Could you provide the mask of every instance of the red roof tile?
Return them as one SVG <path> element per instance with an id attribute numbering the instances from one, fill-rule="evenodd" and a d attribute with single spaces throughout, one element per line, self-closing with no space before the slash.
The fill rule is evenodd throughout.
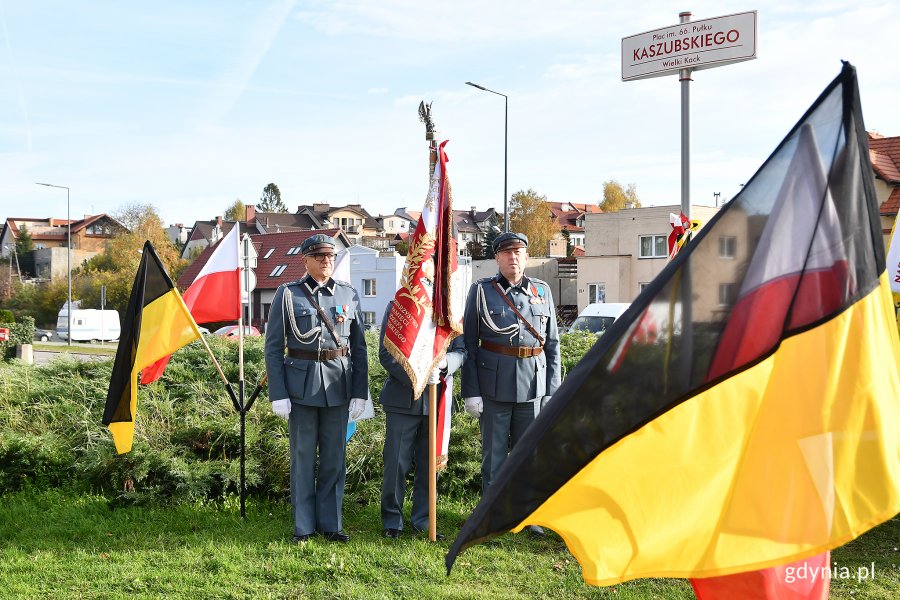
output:
<path id="1" fill-rule="evenodd" d="M 895 215 L 900 213 L 900 187 L 895 187 L 889 197 L 882 204 L 880 208 L 880 214 L 885 215 Z"/>

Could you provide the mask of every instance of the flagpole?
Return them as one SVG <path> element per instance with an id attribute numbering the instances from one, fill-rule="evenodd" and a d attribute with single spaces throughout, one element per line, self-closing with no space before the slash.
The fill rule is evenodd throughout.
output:
<path id="1" fill-rule="evenodd" d="M 436 486 L 437 470 L 436 466 L 437 458 L 437 382 L 431 376 L 428 383 L 429 407 L 428 416 L 429 438 L 429 464 L 428 479 L 429 501 L 429 540 L 433 542 L 437 540 L 436 519 Z M 428 176 L 429 186 L 438 159 L 437 146 L 435 140 L 436 134 L 431 116 L 431 104 L 425 105 L 423 101 L 419 107 L 420 120 L 426 125 L 425 137 L 429 147 L 429 167 Z M 435 208 L 440 210 L 440 206 Z"/>

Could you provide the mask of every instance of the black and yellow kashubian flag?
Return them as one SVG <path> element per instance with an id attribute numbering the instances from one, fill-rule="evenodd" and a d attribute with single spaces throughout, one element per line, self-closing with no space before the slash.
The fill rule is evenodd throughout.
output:
<path id="1" fill-rule="evenodd" d="M 192 341 L 200 338 L 200 332 L 151 244 L 148 240 L 144 246 L 142 257 L 135 279 L 126 312 L 111 378 L 103 419 L 111 433 L 118 453 L 129 452 L 132 447 L 137 400 L 137 376 L 141 370 Z"/>
<path id="2" fill-rule="evenodd" d="M 522 438 L 455 541 L 445 561 L 449 570 L 460 550 L 499 534 L 535 523 L 557 531 L 581 565 L 585 582 L 602 586 L 640 577 L 709 577 L 758 570 L 820 554 L 854 538 L 900 512 L 900 349 L 885 269 L 884 247 L 855 70 L 848 63 L 743 189 L 688 244 L 579 363 Z"/>

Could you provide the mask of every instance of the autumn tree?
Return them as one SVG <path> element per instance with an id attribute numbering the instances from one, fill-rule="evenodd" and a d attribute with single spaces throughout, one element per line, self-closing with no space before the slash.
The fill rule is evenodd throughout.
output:
<path id="1" fill-rule="evenodd" d="M 246 207 L 240 199 L 236 199 L 224 212 L 224 219 L 228 221 L 243 221 L 246 216 Z"/>
<path id="2" fill-rule="evenodd" d="M 107 286 L 106 299 L 108 308 L 118 310 L 122 315 L 126 307 L 145 241 L 150 241 L 171 278 L 176 280 L 188 263 L 181 258 L 177 248 L 167 235 L 160 218 L 152 205 L 129 204 L 118 212 L 116 218 L 130 230 L 116 235 L 108 241 L 106 251 L 85 262 L 73 276 L 73 286 L 78 292 L 72 296 L 82 299 L 83 307 L 100 308 L 100 286 Z"/>
<path id="3" fill-rule="evenodd" d="M 273 183 L 269 183 L 264 189 L 259 203 L 255 207 L 261 212 L 288 213 L 289 211 L 287 207 L 281 199 L 280 191 L 277 185 Z"/>
<path id="4" fill-rule="evenodd" d="M 525 234 L 529 240 L 529 253 L 533 256 L 545 256 L 547 252 L 547 244 L 560 233 L 560 225 L 557 220 L 553 219 L 549 203 L 546 197 L 529 188 L 527 191 L 518 191 L 511 196 L 509 204 L 509 218 L 511 231 Z"/>
<path id="5" fill-rule="evenodd" d="M 603 199 L 599 207 L 605 212 L 616 212 L 624 208 L 627 203 L 631 203 L 635 207 L 640 207 L 641 204 L 637 194 L 635 184 L 629 184 L 625 189 L 617 180 L 610 180 L 603 183 Z"/>

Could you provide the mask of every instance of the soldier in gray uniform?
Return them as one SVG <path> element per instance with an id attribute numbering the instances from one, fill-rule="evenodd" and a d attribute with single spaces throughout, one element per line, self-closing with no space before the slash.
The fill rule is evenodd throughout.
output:
<path id="1" fill-rule="evenodd" d="M 346 437 L 348 418 L 356 418 L 362 413 L 367 395 L 368 366 L 365 340 L 360 320 L 358 295 L 351 285 L 331 279 L 335 257 L 335 240 L 329 236 L 317 234 L 304 241 L 301 250 L 308 274 L 302 279 L 281 285 L 275 293 L 266 330 L 265 355 L 269 394 L 274 412 L 289 421 L 291 499 L 293 509 L 295 542 L 305 542 L 317 531 L 330 541 L 347 542 L 350 537 L 342 530 L 342 505 L 346 473 Z"/>
<path id="2" fill-rule="evenodd" d="M 381 327 L 379 358 L 388 375 L 380 400 L 386 415 L 386 430 L 383 454 L 384 462 L 384 472 L 381 496 L 381 514 L 384 538 L 397 539 L 403 529 L 403 505 L 406 488 L 406 477 L 414 461 L 415 467 L 411 518 L 412 530 L 418 532 L 428 531 L 429 525 L 428 484 L 429 451 L 428 394 L 427 388 L 419 398 L 414 398 L 411 381 L 405 370 L 384 346 L 383 341 L 392 304 L 388 303 Z M 446 384 L 452 389 L 452 374 L 458 370 L 465 360 L 466 352 L 462 337 L 455 337 L 439 367 L 446 380 Z"/>
<path id="3" fill-rule="evenodd" d="M 479 419 L 482 439 L 482 494 L 486 492 L 510 451 L 536 417 L 542 406 L 558 388 L 561 378 L 560 350 L 556 315 L 548 284 L 538 279 L 526 277 L 523 272 L 527 261 L 527 237 L 521 233 L 505 232 L 492 242 L 500 273 L 494 277 L 481 279 L 471 286 L 466 303 L 463 328 L 468 359 L 462 368 L 462 392 L 467 412 Z M 531 531 L 541 534 L 540 528 L 532 527 Z"/>

